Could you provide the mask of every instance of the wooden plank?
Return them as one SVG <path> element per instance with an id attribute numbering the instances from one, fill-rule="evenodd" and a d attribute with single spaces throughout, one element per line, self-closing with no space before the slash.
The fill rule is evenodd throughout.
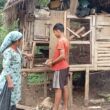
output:
<path id="1" fill-rule="evenodd" d="M 99 57 L 98 60 L 106 60 L 104 61 L 108 60 L 106 61 L 110 60 L 110 57 Z"/>
<path id="2" fill-rule="evenodd" d="M 95 39 L 96 35 L 96 27 L 95 29 L 96 23 L 96 17 L 94 16 L 92 16 L 92 22 L 91 20 L 92 24 L 91 25 L 93 29 L 92 32 L 92 55 L 93 53 L 92 57 L 93 56 L 92 60 L 93 64 L 95 70 L 97 70 L 97 48 L 96 37 Z"/>
<path id="3" fill-rule="evenodd" d="M 60 23 L 64 24 L 64 16 L 65 14 L 64 13 L 66 12 L 62 11 L 55 11 L 51 10 L 50 18 L 51 16 L 50 22 L 52 26 L 51 25 L 50 33 L 50 37 L 51 35 L 50 40 L 50 41 L 49 45 L 50 43 L 49 47 L 50 51 L 49 52 L 49 58 L 51 58 L 53 56 L 54 50 L 56 43 L 57 39 L 54 34 L 53 31 L 53 27 L 55 24 L 60 22 Z"/>
<path id="4" fill-rule="evenodd" d="M 77 37 L 80 38 L 80 36 L 75 32 L 68 27 L 67 26 L 67 30 Z"/>
<path id="5" fill-rule="evenodd" d="M 42 36 L 44 37 L 45 35 L 45 39 L 47 35 L 46 34 L 46 25 L 44 24 L 46 24 L 50 21 L 46 20 L 35 20 L 35 24 L 34 33 L 34 37 L 39 36 L 43 37 Z M 35 41 L 37 38 L 34 38 Z M 48 38 L 48 37 L 47 36 L 47 38 Z"/>
<path id="6" fill-rule="evenodd" d="M 74 64 L 69 66 L 72 68 L 77 68 L 77 67 L 81 68 L 92 67 L 94 65 L 88 64 Z"/>
<path id="7" fill-rule="evenodd" d="M 97 51 L 110 51 L 110 48 L 105 48 L 101 47 L 103 48 L 97 48 Z"/>
<path id="8" fill-rule="evenodd" d="M 103 70 L 107 71 L 110 70 L 110 67 L 104 67 L 98 66 L 97 70 L 102 70 L 105 71 Z"/>
<path id="9" fill-rule="evenodd" d="M 102 14 L 104 15 L 100 14 L 102 15 L 95 16 L 97 17 L 96 20 L 96 25 L 109 26 L 110 24 L 110 16 L 106 15 Z"/>
<path id="10" fill-rule="evenodd" d="M 23 68 L 22 71 L 23 72 L 28 72 L 26 73 L 35 72 L 42 72 L 46 71 L 44 72 L 53 71 L 48 67 L 37 67 L 35 68 L 30 68 L 32 69 L 27 68 Z"/>
<path id="11" fill-rule="evenodd" d="M 88 106 L 89 102 L 89 68 L 87 66 L 86 70 L 85 83 L 85 105 Z"/>
<path id="12" fill-rule="evenodd" d="M 23 105 L 17 104 L 17 108 L 19 109 L 28 110 L 34 110 L 36 108 L 32 107 L 31 107 Z"/>
<path id="13" fill-rule="evenodd" d="M 99 51 L 96 53 L 101 54 L 110 54 L 110 51 Z"/>
<path id="14" fill-rule="evenodd" d="M 110 49 L 110 44 L 109 43 L 105 43 L 105 44 L 98 45 L 97 43 L 98 48 L 99 47 L 109 47 Z"/>
<path id="15" fill-rule="evenodd" d="M 110 57 L 110 54 L 99 54 L 96 56 L 101 57 Z"/>
<path id="16" fill-rule="evenodd" d="M 100 56 L 102 55 L 98 56 L 98 58 L 110 58 L 110 56 Z"/>
<path id="17" fill-rule="evenodd" d="M 83 34 L 82 37 L 84 37 L 91 33 L 92 31 L 93 30 L 89 30 L 89 31 Z"/>
<path id="18" fill-rule="evenodd" d="M 109 62 L 110 64 L 110 60 L 106 61 L 103 60 L 101 61 L 96 62 L 99 64 L 103 64 L 108 65 Z"/>
<path id="19" fill-rule="evenodd" d="M 97 39 L 110 39 L 110 30 L 109 32 L 110 28 L 110 27 L 103 26 L 99 27 L 101 26 L 97 27 L 96 28 L 96 33 Z"/>
<path id="20" fill-rule="evenodd" d="M 80 67 L 74 68 L 72 68 L 74 67 L 70 68 L 70 72 L 72 72 L 75 71 L 73 72 L 80 71 L 85 71 L 85 67 L 81 68 Z"/>
<path id="21" fill-rule="evenodd" d="M 75 15 L 69 14 L 67 15 L 67 19 L 91 19 L 91 16 L 80 18 Z"/>
<path id="22" fill-rule="evenodd" d="M 109 64 L 101 63 L 102 64 L 98 64 L 98 66 L 102 66 L 109 67 L 110 66 L 110 62 Z"/>
<path id="23" fill-rule="evenodd" d="M 70 44 L 90 44 L 90 41 L 70 41 Z"/>
<path id="24" fill-rule="evenodd" d="M 98 50 L 96 51 L 110 51 L 110 48 L 108 47 L 101 47 L 96 49 Z"/>
<path id="25" fill-rule="evenodd" d="M 101 50 L 96 51 L 100 54 L 104 54 L 103 53 L 107 54 L 108 53 L 109 55 L 110 51 L 106 50 L 103 50 L 99 51 Z"/>
<path id="26" fill-rule="evenodd" d="M 85 30 L 85 27 L 84 26 L 80 28 L 76 31 L 74 32 L 79 35 L 81 32 Z M 73 35 L 71 35 L 70 40 L 71 40 L 76 36 Z"/>
<path id="27" fill-rule="evenodd" d="M 105 41 L 107 42 L 101 41 L 99 43 L 99 41 L 96 43 L 100 45 L 101 44 L 109 44 L 110 42 L 110 41 Z"/>

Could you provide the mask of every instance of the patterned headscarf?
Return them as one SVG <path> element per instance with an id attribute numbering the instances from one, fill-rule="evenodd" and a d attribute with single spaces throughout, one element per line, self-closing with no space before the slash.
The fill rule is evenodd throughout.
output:
<path id="1" fill-rule="evenodd" d="M 0 53 L 3 53 L 4 50 L 9 47 L 12 43 L 13 42 L 18 40 L 22 38 L 23 37 L 22 33 L 21 33 L 17 31 L 13 31 L 9 33 L 5 38 L 3 42 L 0 47 Z"/>

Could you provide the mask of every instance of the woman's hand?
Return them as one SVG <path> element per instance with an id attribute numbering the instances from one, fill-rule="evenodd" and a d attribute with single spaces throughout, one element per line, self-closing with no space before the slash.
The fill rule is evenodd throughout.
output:
<path id="1" fill-rule="evenodd" d="M 9 89 L 13 89 L 14 87 L 13 81 L 10 75 L 8 75 L 6 76 L 7 84 Z"/>
<path id="2" fill-rule="evenodd" d="M 14 85 L 12 79 L 9 81 L 7 81 L 8 85 L 9 90 L 10 89 L 13 89 L 14 87 Z"/>

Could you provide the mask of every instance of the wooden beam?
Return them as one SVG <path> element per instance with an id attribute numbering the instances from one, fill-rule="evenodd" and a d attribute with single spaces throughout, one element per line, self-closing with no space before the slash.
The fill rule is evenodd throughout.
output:
<path id="1" fill-rule="evenodd" d="M 73 78 L 72 77 L 73 73 L 71 71 L 70 73 L 70 77 L 68 81 L 68 85 L 69 93 L 69 101 L 68 106 L 69 106 L 68 110 L 73 110 L 73 106 L 72 108 L 73 104 L 73 83 L 72 85 Z"/>
<path id="2" fill-rule="evenodd" d="M 89 102 L 89 68 L 87 66 L 86 71 L 86 76 L 85 80 L 86 78 L 85 83 L 85 106 L 88 106 Z"/>
<path id="3" fill-rule="evenodd" d="M 70 41 L 70 44 L 90 44 L 90 41 Z"/>
<path id="4" fill-rule="evenodd" d="M 85 29 L 84 25 L 83 27 L 80 28 L 75 32 L 78 36 L 82 31 L 86 30 Z M 69 38 L 72 39 L 76 36 L 73 35 Z"/>
<path id="5" fill-rule="evenodd" d="M 32 69 L 27 68 L 23 68 L 22 71 L 23 72 L 28 72 L 26 73 L 35 72 L 45 72 L 43 71 L 47 72 L 52 71 L 49 67 L 37 67 L 35 68 L 30 68 Z"/>
<path id="6" fill-rule="evenodd" d="M 68 32 L 69 31 L 74 35 L 79 38 L 81 37 L 77 34 L 77 33 L 73 31 L 68 27 L 67 28 Z"/>
<path id="7" fill-rule="evenodd" d="M 84 37 L 91 33 L 92 31 L 93 30 L 89 30 L 89 31 L 83 34 L 82 37 Z"/>
<path id="8" fill-rule="evenodd" d="M 17 104 L 17 108 L 19 109 L 28 110 L 34 110 L 35 108 L 23 105 Z"/>
<path id="9" fill-rule="evenodd" d="M 76 12 L 76 11 L 78 4 L 78 0 L 70 0 L 70 12 L 71 14 L 75 14 Z"/>

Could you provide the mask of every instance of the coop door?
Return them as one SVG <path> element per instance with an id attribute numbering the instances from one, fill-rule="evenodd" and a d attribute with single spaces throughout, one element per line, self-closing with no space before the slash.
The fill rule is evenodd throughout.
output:
<path id="1" fill-rule="evenodd" d="M 70 65 L 75 65 L 88 64 L 92 64 L 92 58 L 91 60 L 92 52 L 92 44 L 91 31 L 92 33 L 91 26 L 91 20 L 92 19 L 88 18 L 81 19 L 73 17 L 71 18 L 69 18 L 69 24 L 67 28 L 68 34 L 70 41 L 70 52 L 69 61 Z"/>
<path id="2" fill-rule="evenodd" d="M 33 65 L 34 67 L 39 66 L 45 66 L 43 65 L 45 62 L 49 57 L 49 49 L 50 35 L 50 30 L 51 24 L 49 23 L 49 19 L 38 19 L 36 20 L 35 21 L 34 26 L 35 24 L 34 29 L 34 39 L 35 45 L 33 46 L 34 50 L 34 58 Z"/>
<path id="3" fill-rule="evenodd" d="M 34 60 L 34 67 L 39 66 L 43 66 L 43 65 L 48 58 L 49 60 L 49 44 L 47 43 L 36 43 L 35 47 Z"/>
<path id="4" fill-rule="evenodd" d="M 34 26 L 35 24 L 34 29 L 34 40 L 37 41 L 44 41 L 44 42 L 49 40 L 50 34 L 50 30 L 51 24 L 49 23 L 49 19 L 39 19 L 35 20 Z"/>

